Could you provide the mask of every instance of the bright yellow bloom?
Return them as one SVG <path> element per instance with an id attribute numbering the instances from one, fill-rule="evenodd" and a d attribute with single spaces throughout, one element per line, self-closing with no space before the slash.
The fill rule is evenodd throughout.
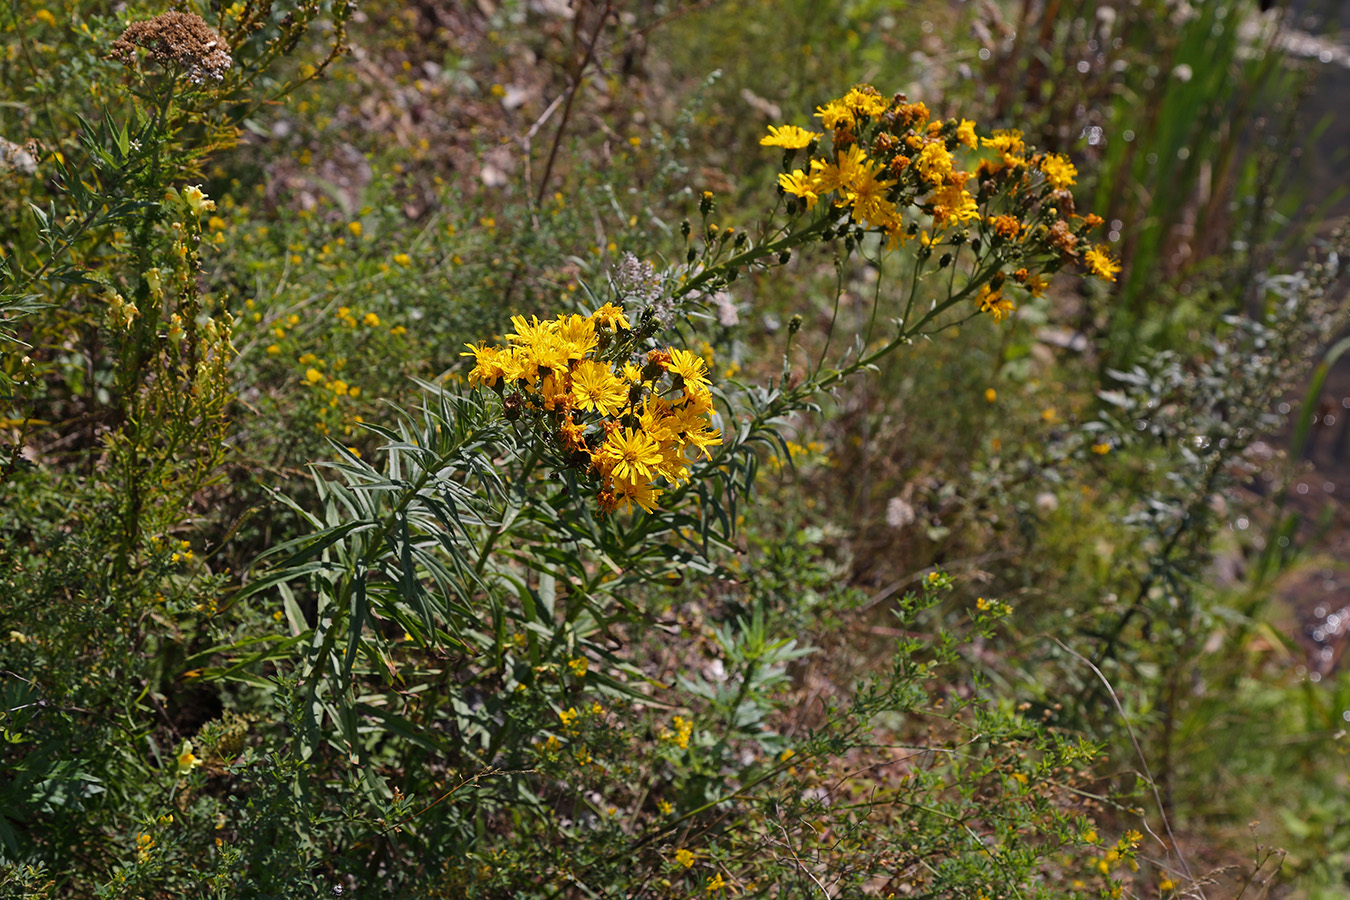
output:
<path id="1" fill-rule="evenodd" d="M 1046 179 L 1055 189 L 1065 189 L 1074 185 L 1078 173 L 1076 169 L 1066 156 L 1059 154 L 1052 154 L 1043 158 L 1040 164 L 1040 168 Z"/>
<path id="2" fill-rule="evenodd" d="M 783 173 L 778 176 L 778 182 L 784 192 L 801 198 L 805 201 L 807 209 L 814 209 L 819 199 L 818 187 L 813 177 L 808 175 L 802 170 L 798 169 L 791 173 Z M 813 164 L 818 161 L 813 160 Z"/>
<path id="3" fill-rule="evenodd" d="M 933 195 L 932 201 L 934 205 L 933 215 L 935 224 L 940 226 L 950 223 L 961 223 L 979 218 L 979 212 L 975 199 L 963 188 L 956 185 L 947 185 Z"/>
<path id="4" fill-rule="evenodd" d="M 1023 153 L 1026 148 L 1020 130 L 999 130 L 994 132 L 991 137 L 982 139 L 983 147 L 996 149 L 1007 157 L 1016 157 Z"/>
<path id="5" fill-rule="evenodd" d="M 401 253 L 394 255 L 393 260 L 397 265 L 405 267 L 411 265 L 411 257 L 406 253 Z"/>
<path id="6" fill-rule="evenodd" d="M 1103 280 L 1114 282 L 1115 276 L 1121 269 L 1120 263 L 1112 259 L 1109 254 L 1108 249 L 1105 245 L 1098 245 L 1086 251 L 1084 260 L 1092 274 Z"/>
<path id="7" fill-rule="evenodd" d="M 677 863 L 681 866 L 687 869 L 693 866 L 695 859 L 694 853 L 684 848 L 680 848 L 675 851 L 675 858 Z"/>
<path id="8" fill-rule="evenodd" d="M 631 330 L 631 326 L 625 315 L 622 308 L 611 303 L 606 303 L 592 314 L 592 319 L 598 324 L 612 328 L 622 328 L 626 330 Z"/>
<path id="9" fill-rule="evenodd" d="M 588 359 L 580 361 L 572 373 L 571 391 L 575 407 L 587 411 L 598 411 L 603 415 L 616 416 L 620 414 L 628 399 L 628 388 L 625 383 L 614 375 L 607 364 Z"/>
<path id="10" fill-rule="evenodd" d="M 643 432 L 625 428 L 612 433 L 595 458 L 615 481 L 634 483 L 649 480 L 653 474 L 653 470 L 662 462 L 660 446 Z"/>
<path id="11" fill-rule="evenodd" d="M 1002 295 L 1000 291 L 991 291 L 988 285 L 982 285 L 976 298 L 977 307 L 979 311 L 988 313 L 994 318 L 995 322 L 1001 322 L 1011 314 L 1016 308 L 1012 301 Z"/>
<path id="12" fill-rule="evenodd" d="M 955 171 L 952 156 L 941 141 L 928 141 L 923 147 L 915 164 L 924 179 L 933 184 L 941 184 Z"/>
<path id="13" fill-rule="evenodd" d="M 851 88 L 848 92 L 839 102 L 858 114 L 873 117 L 881 116 L 890 106 L 890 99 L 881 95 L 873 86 L 866 84 L 861 84 Z"/>
<path id="14" fill-rule="evenodd" d="M 614 493 L 617 500 L 617 510 L 626 511 L 634 503 L 649 513 L 655 512 L 659 498 L 663 494 L 662 490 L 656 488 L 649 482 L 633 482 L 615 481 L 614 486 Z"/>
<path id="15" fill-rule="evenodd" d="M 588 660 L 583 657 L 580 657 L 569 660 L 568 667 L 576 677 L 581 678 L 587 674 L 588 668 Z"/>
<path id="16" fill-rule="evenodd" d="M 670 349 L 671 361 L 668 367 L 669 371 L 680 376 L 684 383 L 686 393 L 691 393 L 698 388 L 705 387 L 709 384 L 707 366 L 705 360 L 690 351 L 678 348 Z"/>
<path id="17" fill-rule="evenodd" d="M 961 119 L 956 132 L 958 142 L 970 148 L 978 148 L 978 140 L 975 130 L 975 123 L 970 120 Z"/>
<path id="18" fill-rule="evenodd" d="M 779 126 L 768 126 L 769 134 L 760 140 L 761 146 L 772 146 L 787 149 L 801 149 L 806 147 L 823 136 L 821 133 L 812 132 L 794 125 Z"/>
<path id="19" fill-rule="evenodd" d="M 839 100 L 829 102 L 823 107 L 817 107 L 816 117 L 820 118 L 824 127 L 831 129 L 851 129 L 854 125 L 856 120 L 852 111 Z"/>
<path id="20" fill-rule="evenodd" d="M 463 356 L 474 355 L 476 364 L 469 374 L 468 379 L 471 386 L 486 385 L 493 388 L 507 373 L 506 361 L 510 355 L 508 351 L 504 351 L 500 348 L 466 344 L 470 352 L 459 354 Z"/>

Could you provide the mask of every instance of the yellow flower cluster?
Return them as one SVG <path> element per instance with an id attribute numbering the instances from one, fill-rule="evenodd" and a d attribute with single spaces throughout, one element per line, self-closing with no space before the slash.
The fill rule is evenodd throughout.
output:
<path id="1" fill-rule="evenodd" d="M 933 120 L 925 104 L 908 102 L 903 93 L 888 98 L 869 85 L 859 85 L 817 109 L 816 116 L 832 136 L 832 149 L 810 159 L 806 166 L 779 174 L 779 185 L 798 211 L 812 211 L 825 198 L 836 212 L 848 211 L 844 227 L 884 235 L 890 250 L 919 235 L 924 260 L 945 244 L 954 254 L 967 244 L 999 264 L 999 270 L 974 299 L 977 309 L 1000 321 L 1016 309 L 1012 301 L 1001 293 L 1010 277 L 1035 297 L 1044 289 L 1047 275 L 1071 260 L 1081 260 L 1093 275 L 1111 281 L 1120 268 L 1101 245 L 1078 252 L 1086 232 L 1102 224 L 1100 217 L 1075 215 L 1071 189 L 1078 172 L 1066 156 L 1034 153 L 1018 131 L 1004 130 L 980 138 L 974 122 L 963 119 Z M 772 126 L 760 143 L 792 151 L 815 145 L 820 135 L 794 126 Z"/>
<path id="2" fill-rule="evenodd" d="M 467 345 L 476 363 L 467 378 L 471 386 L 488 386 L 503 395 L 508 419 L 517 420 L 526 414 L 569 467 L 583 471 L 598 484 L 598 504 L 605 514 L 637 505 L 651 513 L 663 491 L 658 484 L 677 485 L 689 479 L 689 452 L 711 456 L 708 448 L 721 442 L 720 432 L 711 426 L 712 401 L 706 361 L 696 354 L 679 348 L 650 351 L 643 356 L 627 353 L 632 328 L 620 307 L 607 303 L 590 316 L 561 315 L 551 321 L 513 316 L 514 333 L 507 336 L 507 346 Z"/>

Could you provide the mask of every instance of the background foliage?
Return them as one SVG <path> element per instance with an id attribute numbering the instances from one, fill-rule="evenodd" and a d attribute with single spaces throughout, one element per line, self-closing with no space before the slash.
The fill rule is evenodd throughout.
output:
<path id="1" fill-rule="evenodd" d="M 1285 585 L 1326 563 L 1293 485 L 1310 435 L 1325 419 L 1304 376 L 1341 324 L 1343 244 L 1308 198 L 1333 192 L 1300 182 L 1293 151 L 1314 133 L 1300 107 L 1308 71 L 1282 49 L 1281 15 L 1223 3 L 891 5 L 860 2 L 349 4 L 246 1 L 191 8 L 218 33 L 173 60 L 165 43 L 113 54 L 127 26 L 164 13 L 160 6 L 10 1 L 0 12 L 0 566 L 0 855 L 4 896 L 96 897 L 511 896 L 1255 896 L 1337 896 L 1350 865 L 1345 728 L 1350 681 L 1304 654 Z M 944 319 L 855 376 L 853 336 L 892 316 L 906 277 L 849 234 L 803 244 L 762 266 L 718 268 L 718 258 L 769 231 L 782 152 L 757 144 L 769 124 L 812 124 L 814 108 L 863 80 L 1070 156 L 1080 175 L 1072 204 L 1100 212 L 1124 268 L 1114 285 L 1062 276 L 1007 321 Z M 721 280 L 670 331 L 711 368 L 727 441 L 703 476 L 659 513 L 596 518 L 577 484 L 543 465 L 489 391 L 468 389 L 462 345 L 508 334 L 512 315 L 588 314 L 610 299 L 632 308 L 673 295 L 688 250 Z M 1276 411 L 1291 390 L 1299 418 L 1290 427 Z"/>

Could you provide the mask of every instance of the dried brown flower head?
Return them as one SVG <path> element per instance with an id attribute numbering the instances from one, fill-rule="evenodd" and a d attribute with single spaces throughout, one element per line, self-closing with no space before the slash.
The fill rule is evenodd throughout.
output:
<path id="1" fill-rule="evenodd" d="M 130 67 L 137 64 L 136 47 L 147 50 L 151 58 L 163 65 L 180 67 L 194 84 L 201 84 L 207 77 L 222 80 L 232 61 L 223 38 L 196 14 L 171 11 L 147 20 L 130 24 L 111 48 L 111 57 Z"/>

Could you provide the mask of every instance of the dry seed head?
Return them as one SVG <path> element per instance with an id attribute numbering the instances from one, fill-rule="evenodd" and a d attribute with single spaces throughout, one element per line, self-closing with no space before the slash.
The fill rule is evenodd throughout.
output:
<path id="1" fill-rule="evenodd" d="M 222 37 L 196 14 L 171 11 L 147 20 L 131 24 L 112 45 L 110 56 L 133 68 L 137 63 L 136 46 L 147 50 L 154 61 L 166 66 L 175 65 L 183 69 L 194 84 L 200 84 L 208 77 L 221 81 L 233 62 Z"/>

